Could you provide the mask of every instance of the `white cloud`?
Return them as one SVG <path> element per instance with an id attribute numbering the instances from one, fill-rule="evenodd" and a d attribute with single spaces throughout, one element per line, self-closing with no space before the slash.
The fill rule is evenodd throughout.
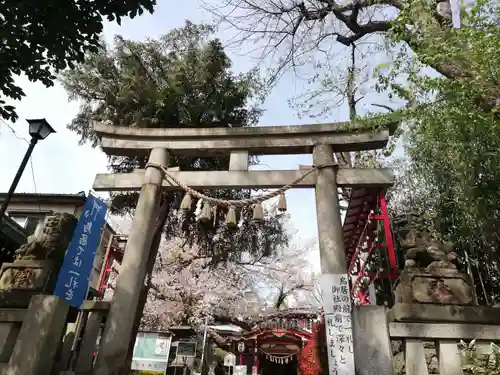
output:
<path id="1" fill-rule="evenodd" d="M 26 96 L 20 103 L 16 103 L 17 111 L 20 118 L 15 124 L 9 124 L 19 137 L 29 140 L 28 125 L 25 120 L 36 118 L 45 118 L 57 132 L 37 144 L 33 152 L 32 161 L 37 188 L 37 192 L 50 193 L 76 193 L 83 190 L 88 191 L 91 187 L 96 173 L 104 172 L 106 168 L 106 156 L 99 150 L 93 149 L 88 146 L 78 146 L 78 136 L 66 129 L 66 124 L 70 122 L 78 110 L 78 103 L 68 103 L 67 94 L 59 84 L 47 89 L 42 84 L 30 82 L 24 75 L 15 81 L 25 90 Z M 4 122 L 0 126 L 0 159 L 2 163 L 0 185 L 1 191 L 7 191 L 11 183 L 28 146 L 26 142 L 17 138 Z M 35 189 L 29 163 L 16 191 L 21 192 L 34 192 Z"/>

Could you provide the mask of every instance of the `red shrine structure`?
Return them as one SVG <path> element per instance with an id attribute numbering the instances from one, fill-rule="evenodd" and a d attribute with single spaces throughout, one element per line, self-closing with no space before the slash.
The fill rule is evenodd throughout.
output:
<path id="1" fill-rule="evenodd" d="M 230 341 L 230 351 L 236 355 L 236 365 L 247 365 L 247 373 L 263 375 L 299 375 L 299 358 L 302 350 L 313 337 L 313 326 L 319 319 L 319 311 L 304 309 L 288 309 L 262 317 L 250 331 L 240 333 L 218 332 Z"/>
<path id="2" fill-rule="evenodd" d="M 398 260 L 392 234 L 386 199 L 386 190 L 378 188 L 360 188 L 351 190 L 349 203 L 343 225 L 344 246 L 347 253 L 348 265 L 348 274 L 350 281 L 350 286 L 353 303 L 357 305 L 376 304 L 374 288 L 370 294 L 370 287 L 377 283 L 381 286 L 387 296 L 392 296 L 392 285 L 398 276 Z"/>
<path id="3" fill-rule="evenodd" d="M 113 285 L 110 281 L 111 276 L 114 272 L 117 276 L 120 270 L 113 268 L 113 263 L 115 260 L 118 264 L 122 263 L 124 251 L 128 236 L 126 235 L 120 235 L 118 234 L 113 236 L 112 240 L 111 240 L 104 256 L 103 263 L 99 280 L 98 291 L 102 297 L 107 289 L 113 289 Z"/>

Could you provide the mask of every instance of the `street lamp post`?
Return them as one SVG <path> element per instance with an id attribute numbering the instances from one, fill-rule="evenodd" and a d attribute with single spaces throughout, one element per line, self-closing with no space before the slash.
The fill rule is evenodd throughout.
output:
<path id="1" fill-rule="evenodd" d="M 9 190 L 5 199 L 0 209 L 0 227 L 2 224 L 3 218 L 7 209 L 9 203 L 22 175 L 27 164 L 35 147 L 39 140 L 42 140 L 52 133 L 55 133 L 55 131 L 49 124 L 45 119 L 34 119 L 32 120 L 27 120 L 29 127 L 29 132 L 31 139 L 29 146 L 13 180 Z"/>

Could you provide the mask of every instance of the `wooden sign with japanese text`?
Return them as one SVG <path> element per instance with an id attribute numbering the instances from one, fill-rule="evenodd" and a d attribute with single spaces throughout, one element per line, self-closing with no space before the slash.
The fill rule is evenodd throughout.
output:
<path id="1" fill-rule="evenodd" d="M 320 278 L 320 282 L 323 300 L 323 306 L 325 314 L 325 325 L 328 353 L 329 371 L 329 375 L 355 375 L 353 345 L 351 312 L 352 308 L 347 275 L 343 274 L 323 274 Z"/>

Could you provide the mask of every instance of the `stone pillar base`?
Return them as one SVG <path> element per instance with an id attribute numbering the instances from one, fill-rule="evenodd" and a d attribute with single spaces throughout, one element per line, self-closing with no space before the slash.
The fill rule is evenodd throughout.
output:
<path id="1" fill-rule="evenodd" d="M 397 303 L 388 311 L 388 321 L 396 322 L 417 323 L 463 323 L 472 324 L 495 325 L 500 325 L 500 316 L 498 308 L 482 306 L 446 305 L 439 304 L 409 303 Z"/>
<path id="2" fill-rule="evenodd" d="M 31 297 L 38 294 L 52 294 L 54 281 L 57 279 L 57 274 L 53 271 L 57 271 L 57 268 L 52 260 L 17 260 L 12 263 L 4 263 L 0 270 L 0 308 L 27 308 L 31 300 Z"/>
<path id="3" fill-rule="evenodd" d="M 457 271 L 456 269 L 438 268 L 429 269 L 411 268 L 407 268 L 402 271 L 394 290 L 395 302 L 404 304 L 423 303 L 429 303 L 445 305 L 477 305 L 477 300 L 472 280 L 470 276 Z"/>

